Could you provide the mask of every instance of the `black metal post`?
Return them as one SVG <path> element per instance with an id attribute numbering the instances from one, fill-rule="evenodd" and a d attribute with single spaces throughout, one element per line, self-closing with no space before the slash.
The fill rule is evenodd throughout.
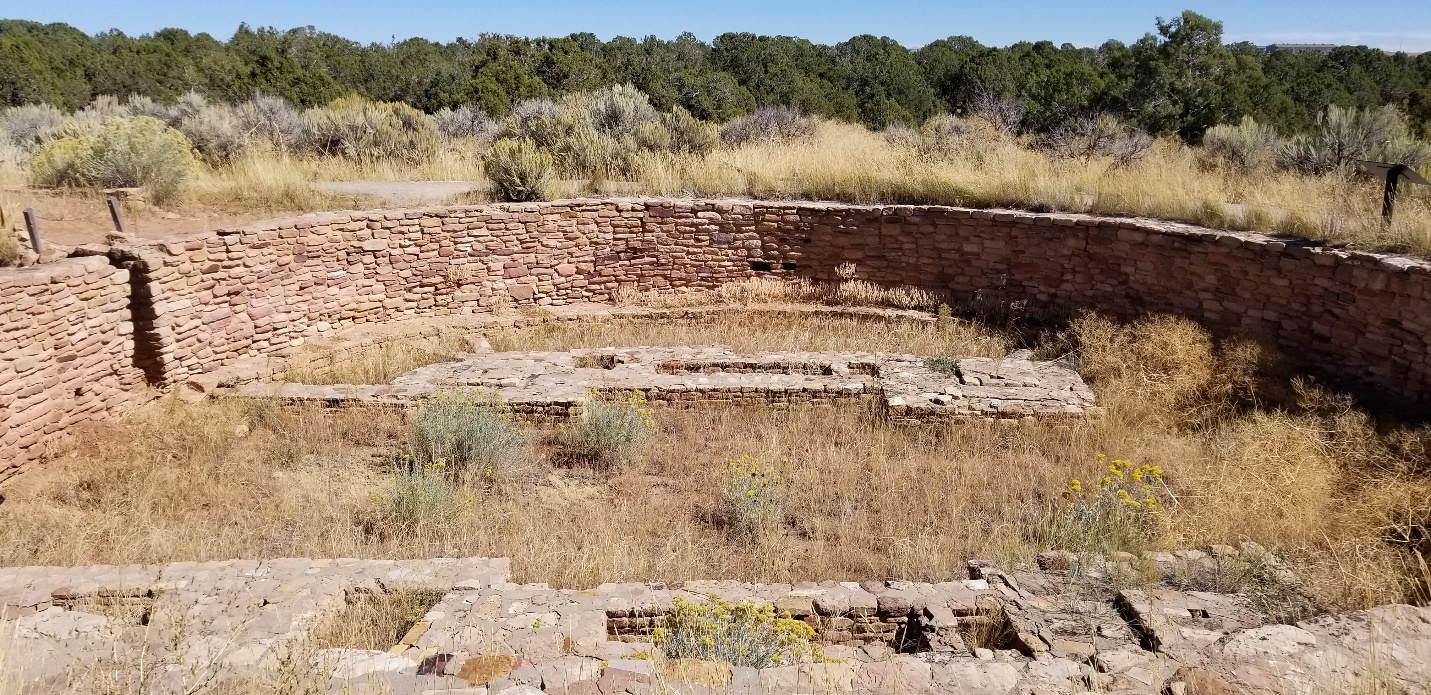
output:
<path id="1" fill-rule="evenodd" d="M 23 210 L 23 215 L 33 251 L 38 255 L 42 250 L 42 243 L 35 215 L 32 208 L 27 208 Z"/>
<path id="2" fill-rule="evenodd" d="M 1385 180 L 1383 204 L 1383 218 L 1389 224 L 1392 220 L 1399 181 L 1407 167 L 1403 165 L 1397 165 L 1388 169 Z"/>
<path id="3" fill-rule="evenodd" d="M 125 234 L 126 230 L 120 207 L 119 202 L 115 196 L 107 196 L 107 203 L 116 231 L 121 234 Z"/>

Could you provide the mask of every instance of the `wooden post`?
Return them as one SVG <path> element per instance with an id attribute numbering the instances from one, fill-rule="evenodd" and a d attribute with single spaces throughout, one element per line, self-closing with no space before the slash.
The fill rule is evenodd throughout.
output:
<path id="1" fill-rule="evenodd" d="M 32 208 L 27 208 L 23 210 L 23 215 L 33 251 L 38 255 L 42 250 L 42 243 L 35 215 Z"/>
<path id="2" fill-rule="evenodd" d="M 116 232 L 123 234 L 127 234 L 118 199 L 114 196 L 107 196 L 107 204 Z"/>

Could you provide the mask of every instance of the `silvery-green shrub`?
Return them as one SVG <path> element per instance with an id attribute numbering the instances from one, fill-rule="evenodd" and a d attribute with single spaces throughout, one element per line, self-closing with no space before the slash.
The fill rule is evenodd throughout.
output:
<path id="1" fill-rule="evenodd" d="M 448 139 L 469 138 L 487 142 L 495 140 L 501 129 L 501 124 L 486 113 L 483 109 L 466 105 L 462 105 L 455 109 L 442 109 L 433 115 L 439 133 Z"/>
<path id="2" fill-rule="evenodd" d="M 36 183 L 49 186 L 118 187 L 144 187 L 155 202 L 164 202 L 177 194 L 195 170 L 197 163 L 191 144 L 185 136 L 156 119 L 145 116 L 109 118 L 97 128 L 49 141 L 40 150 L 31 165 L 31 174 Z"/>
<path id="3" fill-rule="evenodd" d="M 305 135 L 305 122 L 303 113 L 281 97 L 256 93 L 253 97 L 235 106 L 235 116 L 240 128 L 252 141 L 266 143 L 280 151 L 288 151 L 299 147 Z"/>
<path id="4" fill-rule="evenodd" d="M 552 156 L 549 152 L 541 149 L 529 138 L 504 138 L 497 141 L 484 160 L 484 169 L 487 177 L 493 184 L 496 197 L 500 200 L 514 202 L 528 202 L 548 199 L 551 195 L 552 178 L 554 167 Z"/>
<path id="5" fill-rule="evenodd" d="M 47 104 L 27 104 L 7 108 L 0 112 L 0 138 L 18 148 L 26 155 L 31 155 L 40 148 L 47 139 L 57 134 L 64 122 L 64 114 L 58 109 Z"/>

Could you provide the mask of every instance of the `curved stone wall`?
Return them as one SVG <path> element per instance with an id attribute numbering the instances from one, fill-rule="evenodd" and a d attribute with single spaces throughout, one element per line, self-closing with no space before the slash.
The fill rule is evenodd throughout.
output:
<path id="1" fill-rule="evenodd" d="M 283 356 L 308 337 L 355 323 L 610 299 L 619 288 L 662 291 L 710 288 L 759 274 L 835 280 L 838 265 L 855 263 L 859 277 L 889 285 L 913 285 L 952 293 L 963 300 L 1024 301 L 1041 308 L 1088 308 L 1126 319 L 1153 311 L 1187 315 L 1220 334 L 1261 338 L 1334 377 L 1368 384 L 1411 401 L 1425 401 L 1431 387 L 1426 335 L 1431 326 L 1431 263 L 1403 257 L 1324 248 L 1314 244 L 1156 221 L 919 206 L 870 207 L 820 203 L 623 199 L 470 206 L 307 216 L 109 250 L 111 263 L 131 271 L 134 316 L 133 364 L 160 385 L 190 379 L 248 357 Z M 9 317 L 20 295 L 9 289 L 0 298 L 0 309 Z M 18 414 L 1 393 L 5 425 L 14 428 Z M 13 368 L 19 346 L 0 355 L 0 372 Z M 17 285 L 3 278 L 27 271 L 0 271 L 0 290 Z M 30 341 L 13 335 L 7 322 L 5 341 Z"/>

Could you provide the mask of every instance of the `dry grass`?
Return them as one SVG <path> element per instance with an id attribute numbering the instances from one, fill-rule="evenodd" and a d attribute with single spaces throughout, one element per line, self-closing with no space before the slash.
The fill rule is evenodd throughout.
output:
<path id="1" fill-rule="evenodd" d="M 556 188 L 562 198 L 593 193 L 720 196 L 831 200 L 859 203 L 937 204 L 1132 215 L 1181 220 L 1218 228 L 1249 229 L 1379 249 L 1431 254 L 1431 189 L 1404 187 L 1395 224 L 1388 226 L 1380 218 L 1381 188 L 1372 182 L 1341 174 L 1316 177 L 1269 169 L 1246 171 L 1209 163 L 1205 154 L 1176 140 L 1160 140 L 1141 161 L 1123 167 L 1108 159 L 1083 160 L 1057 157 L 1024 141 L 979 130 L 935 159 L 857 125 L 822 120 L 812 139 L 758 143 L 701 156 L 646 153 L 638 181 L 561 181 Z M 483 181 L 483 144 L 446 145 L 435 156 L 416 163 L 382 160 L 359 162 L 255 150 L 217 168 L 204 168 L 189 188 L 186 205 L 191 211 L 288 213 L 372 206 L 362 198 L 323 193 L 308 185 L 314 181 Z M 19 186 L 27 180 L 23 171 L 9 167 L 0 173 L 0 183 Z M 485 201 L 491 196 L 479 185 L 464 200 Z"/>
<path id="2" fill-rule="evenodd" d="M 846 277 L 836 282 L 820 282 L 801 277 L 780 279 L 765 277 L 756 277 L 725 284 L 714 290 L 673 293 L 654 290 L 642 293 L 618 288 L 616 302 L 621 305 L 655 307 L 682 307 L 724 304 L 812 303 L 839 306 L 857 306 L 920 310 L 934 313 L 950 299 L 938 293 L 912 286 L 887 287 L 855 278 L 859 271 L 856 264 L 847 263 L 837 267 L 837 272 Z"/>
<path id="3" fill-rule="evenodd" d="M 718 578 L 775 581 L 838 578 L 941 580 L 962 575 L 967 558 L 1025 561 L 1035 552 L 1042 523 L 1074 478 L 1099 476 L 1096 453 L 1162 467 L 1173 497 L 1159 548 L 1255 540 L 1288 556 L 1326 607 L 1359 607 L 1411 597 L 1415 564 L 1386 538 L 1396 528 L 1411 538 L 1431 514 L 1431 483 L 1421 433 L 1378 427 L 1334 396 L 1264 378 L 1227 379 L 1263 363 L 1244 345 L 1215 346 L 1202 331 L 1183 321 L 1156 318 L 1129 327 L 1087 318 L 1072 327 L 1085 373 L 1110 411 L 1106 418 L 1072 422 L 972 423 L 941 428 L 898 428 L 854 411 L 658 411 L 656 438 L 629 465 L 612 474 L 562 467 L 541 434 L 523 474 L 492 491 L 464 491 L 478 498 L 454 525 L 413 534 L 380 526 L 374 496 L 390 486 L 382 460 L 410 437 L 410 425 L 400 413 L 246 406 L 238 403 L 159 404 L 127 420 L 80 434 L 69 452 L 0 507 L 0 564 L 86 564 L 290 556 L 407 558 L 452 555 L 511 556 L 518 580 L 587 587 L 604 581 Z M 751 349 L 950 349 L 917 326 L 813 317 L 796 321 L 756 314 L 691 325 L 554 324 L 494 335 L 498 349 L 722 341 Z M 785 481 L 779 532 L 751 539 L 720 524 L 721 474 L 728 462 L 748 454 L 777 465 Z M 974 344 L 1000 345 L 997 333 L 968 328 Z"/>
<path id="4" fill-rule="evenodd" d="M 350 593 L 343 609 L 316 627 L 311 638 L 313 650 L 335 648 L 385 651 L 397 644 L 418 621 L 435 605 L 440 601 L 445 592 L 438 590 L 400 590 L 386 593 Z"/>
<path id="5" fill-rule="evenodd" d="M 494 351 L 550 351 L 583 348 L 643 346 L 722 345 L 740 352 L 783 351 L 815 351 L 822 352 L 875 351 L 930 355 L 1003 356 L 1009 348 L 1009 337 L 967 320 L 954 319 L 946 325 L 912 320 L 886 320 L 880 318 L 756 311 L 713 314 L 701 319 L 667 320 L 628 319 L 588 322 L 552 322 L 529 328 L 492 331 L 487 334 Z"/>
<path id="6" fill-rule="evenodd" d="M 1380 188 L 1368 182 L 1270 171 L 1243 172 L 1207 167 L 1198 151 L 1173 140 L 1159 141 L 1147 157 L 1129 167 L 1117 167 L 1110 159 L 1084 161 L 1056 158 L 1011 138 L 975 140 L 947 159 L 931 161 L 860 126 L 824 121 L 812 140 L 752 145 L 702 158 L 655 160 L 642 181 L 644 191 L 651 194 L 746 195 L 761 197 L 825 199 L 861 203 L 941 204 L 980 207 L 992 206 L 1145 216 L 1181 220 L 1222 228 L 1251 229 L 1374 247 L 1431 253 L 1431 192 L 1410 189 L 1401 199 L 1396 225 L 1387 229 L 1380 220 Z"/>
<path id="7" fill-rule="evenodd" d="M 317 347 L 306 348 L 290 360 L 289 366 L 283 376 L 283 380 L 296 383 L 317 384 L 385 384 L 418 367 L 450 360 L 469 350 L 462 335 L 444 334 L 387 341 L 340 354 L 329 348 Z"/>
<path id="8" fill-rule="evenodd" d="M 309 184 L 314 180 L 325 180 L 314 175 L 315 161 L 255 151 L 215 169 L 205 167 L 187 189 L 187 199 L 190 206 L 222 213 L 259 211 L 279 215 L 326 210 L 374 207 L 371 202 L 359 196 L 340 195 L 323 191 Z"/>

